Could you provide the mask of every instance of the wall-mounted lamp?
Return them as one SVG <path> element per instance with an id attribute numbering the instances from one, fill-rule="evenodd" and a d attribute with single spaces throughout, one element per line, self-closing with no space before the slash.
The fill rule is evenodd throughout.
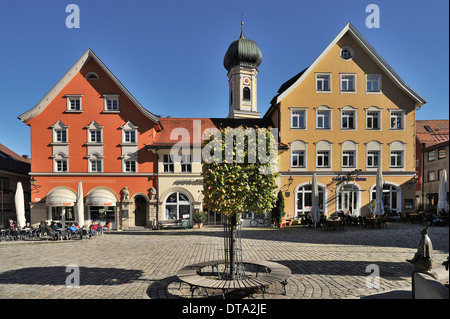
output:
<path id="1" fill-rule="evenodd" d="M 37 184 L 37 181 L 33 176 L 30 180 L 30 182 L 31 186 L 35 188 L 36 192 L 39 192 L 38 188 L 42 187 L 41 186 Z"/>
<path id="2" fill-rule="evenodd" d="M 293 179 L 291 175 L 288 180 L 288 184 L 289 186 L 293 183 Z"/>

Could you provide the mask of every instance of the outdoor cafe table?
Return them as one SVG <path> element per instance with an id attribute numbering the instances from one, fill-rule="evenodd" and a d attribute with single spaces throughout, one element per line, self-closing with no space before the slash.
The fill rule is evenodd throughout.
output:
<path id="1" fill-rule="evenodd" d="M 344 223 L 341 219 L 337 218 L 337 219 L 330 218 L 326 220 L 326 230 L 336 230 L 343 229 Z"/>
<path id="2" fill-rule="evenodd" d="M 367 224 L 368 227 L 373 228 L 381 228 L 382 223 L 383 219 L 382 217 L 374 217 L 372 218 L 366 218 Z"/>

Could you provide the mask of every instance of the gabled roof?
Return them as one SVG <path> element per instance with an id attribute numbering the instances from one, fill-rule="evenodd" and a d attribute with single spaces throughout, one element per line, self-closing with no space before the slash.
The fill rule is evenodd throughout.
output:
<path id="1" fill-rule="evenodd" d="M 424 99 L 407 85 L 400 77 L 363 37 L 351 23 L 348 23 L 336 37 L 319 56 L 310 66 L 295 76 L 290 80 L 283 84 L 278 93 L 279 93 L 272 101 L 272 105 L 279 103 L 282 99 L 292 92 L 314 69 L 315 67 L 347 32 L 361 47 L 395 84 L 415 101 L 417 106 L 420 106 L 426 103 Z"/>
<path id="2" fill-rule="evenodd" d="M 144 108 L 131 94 L 114 75 L 93 52 L 90 47 L 69 70 L 64 75 L 36 106 L 24 113 L 18 116 L 18 119 L 27 124 L 32 119 L 39 115 L 51 102 L 72 79 L 91 59 L 94 59 L 96 62 L 113 81 L 122 91 L 145 116 L 158 124 L 158 117 L 153 114 Z"/>

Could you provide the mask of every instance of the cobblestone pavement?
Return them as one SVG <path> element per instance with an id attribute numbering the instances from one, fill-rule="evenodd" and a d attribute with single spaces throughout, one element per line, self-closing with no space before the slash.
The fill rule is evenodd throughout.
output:
<path id="1" fill-rule="evenodd" d="M 180 268 L 193 263 L 223 258 L 223 228 L 195 228 L 190 230 L 177 230 L 112 232 L 89 240 L 21 242 L 0 242 L 0 298 L 74 298 L 150 299 L 190 298 L 189 286 L 177 282 L 176 273 Z M 244 228 L 242 234 L 243 258 L 274 261 L 289 267 L 292 272 L 284 296 L 281 284 L 270 287 L 264 298 L 286 299 L 311 299 L 362 298 L 372 295 L 388 296 L 387 292 L 403 292 L 402 298 L 410 298 L 411 282 L 411 266 L 405 260 L 413 257 L 419 243 L 422 226 L 388 222 L 388 229 L 363 229 L 349 226 L 346 231 L 327 231 L 296 226 L 281 229 L 269 228 L 262 229 Z M 449 251 L 449 227 L 429 227 L 429 235 L 433 243 L 435 264 L 439 266 L 447 258 Z M 371 278 L 367 266 L 372 264 L 378 267 L 380 275 L 378 289 L 367 287 L 366 281 Z M 76 273 L 69 265 L 77 265 L 80 273 L 79 287 L 67 287 L 77 283 L 69 279 Z M 249 295 L 232 295 L 233 298 L 263 298 L 261 293 Z M 193 298 L 202 298 L 206 296 L 203 290 L 197 289 Z"/>

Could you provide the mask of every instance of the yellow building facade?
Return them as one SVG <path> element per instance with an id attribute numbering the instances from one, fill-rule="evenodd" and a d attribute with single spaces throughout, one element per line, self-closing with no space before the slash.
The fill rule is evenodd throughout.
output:
<path id="1" fill-rule="evenodd" d="M 271 119 L 279 131 L 279 141 L 289 146 L 287 150 L 280 153 L 281 190 L 285 197 L 286 218 L 300 218 L 311 210 L 311 183 L 315 172 L 319 186 L 321 211 L 328 216 L 339 211 L 348 211 L 357 216 L 369 215 L 371 202 L 375 195 L 376 172 L 379 164 L 382 168 L 384 185 L 383 198 L 385 208 L 392 217 L 413 209 L 415 194 L 415 111 L 425 103 L 424 99 L 410 88 L 391 68 L 352 25 L 348 24 L 310 66 L 282 85 L 264 117 Z"/>

